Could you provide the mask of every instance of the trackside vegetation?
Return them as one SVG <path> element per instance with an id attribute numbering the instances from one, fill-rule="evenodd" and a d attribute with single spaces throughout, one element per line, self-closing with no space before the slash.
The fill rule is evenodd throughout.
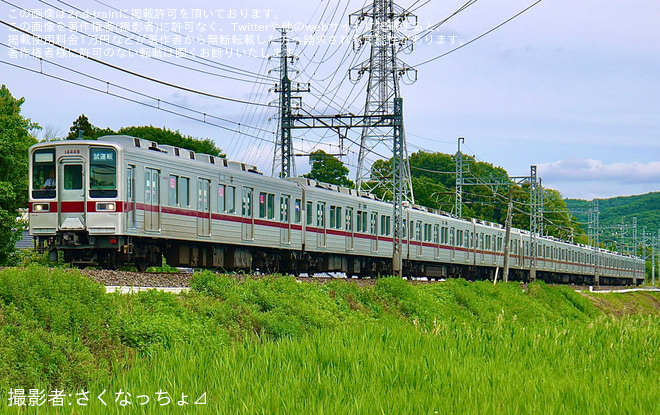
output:
<path id="1" fill-rule="evenodd" d="M 566 287 L 552 287 L 538 282 L 523 289 L 518 283 L 497 284 L 451 280 L 439 284 L 417 285 L 395 278 L 379 279 L 374 286 L 360 286 L 350 281 L 337 280 L 326 284 L 297 282 L 293 277 L 250 278 L 201 272 L 192 279 L 190 293 L 175 295 L 152 291 L 131 295 L 106 294 L 104 289 L 75 270 L 35 266 L 0 270 L 0 413 L 33 413 L 35 408 L 11 406 L 10 390 L 64 391 L 65 397 L 61 408 L 45 401 L 37 413 L 125 414 L 130 413 L 337 413 L 656 413 L 660 396 L 660 296 L 651 293 L 582 295 Z M 89 398 L 81 407 L 78 394 L 88 390 Z"/>

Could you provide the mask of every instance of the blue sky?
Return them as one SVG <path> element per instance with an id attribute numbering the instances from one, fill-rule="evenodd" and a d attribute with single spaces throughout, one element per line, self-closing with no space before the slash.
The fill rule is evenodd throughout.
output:
<path id="1" fill-rule="evenodd" d="M 649 1 L 544 0 L 526 13 L 482 39 L 440 59 L 417 67 L 417 82 L 401 87 L 409 152 L 421 150 L 455 153 L 457 137 L 465 137 L 465 152 L 502 167 L 517 177 L 529 173 L 529 165 L 536 164 L 545 186 L 557 189 L 566 197 L 592 198 L 660 191 L 660 85 L 657 74 L 660 67 L 660 3 Z M 354 53 L 350 44 L 341 42 L 341 36 L 352 36 L 365 30 L 347 31 L 347 14 L 361 8 L 365 1 L 247 1 L 241 2 L 189 0 L 183 9 L 180 1 L 72 0 L 44 0 L 7 0 L 17 6 L 50 15 L 57 7 L 69 11 L 74 7 L 102 15 L 116 8 L 135 14 L 138 8 L 143 16 L 170 29 L 178 22 L 184 34 L 209 40 L 210 34 L 231 49 L 242 51 L 253 49 L 254 57 L 225 53 L 215 61 L 231 66 L 240 74 L 246 71 L 276 78 L 275 61 L 262 58 L 277 52 L 265 42 L 277 34 L 270 25 L 289 21 L 300 44 L 292 51 L 301 58 L 296 62 L 297 81 L 312 83 L 312 93 L 301 93 L 304 107 L 319 113 L 336 113 L 339 109 L 357 113 L 364 104 L 365 79 L 354 85 L 347 79 L 349 64 L 362 62 L 367 56 Z M 117 128 L 133 125 L 163 126 L 193 136 L 212 138 L 231 158 L 256 164 L 266 173 L 271 172 L 273 131 L 276 125 L 274 107 L 244 105 L 193 94 L 149 82 L 79 58 L 50 57 L 52 62 L 99 78 L 95 81 L 29 57 L 17 58 L 4 46 L 0 47 L 0 60 L 90 85 L 110 92 L 123 93 L 115 84 L 201 112 L 234 121 L 214 121 L 223 126 L 250 132 L 247 136 L 126 101 L 3 64 L 1 80 L 17 96 L 25 96 L 24 114 L 48 129 L 64 135 L 81 112 L 86 114 L 95 126 Z M 46 32 L 47 23 L 5 3 L 0 3 L 0 18 L 41 35 L 66 35 L 67 47 L 97 49 L 101 60 L 162 80 L 217 95 L 264 103 L 276 100 L 271 79 L 256 85 L 252 75 L 237 75 L 250 81 L 242 82 L 203 73 L 199 70 L 234 76 L 216 69 L 195 65 L 196 71 L 137 56 L 118 58 L 116 45 L 89 45 L 90 38 L 64 29 Z M 493 3 L 480 0 L 433 32 L 400 59 L 413 66 L 471 40 L 530 5 L 534 1 L 507 0 Z M 112 21 L 190 53 L 218 53 L 218 48 L 191 42 L 184 35 L 176 45 L 171 32 L 148 28 L 125 13 Z M 402 7 L 414 6 L 421 27 L 428 27 L 453 13 L 464 1 L 401 2 Z M 298 153 L 320 148 L 337 153 L 337 136 L 313 131 L 295 137 Z M 46 45 L 26 45 L 20 34 L 1 26 L 0 42 L 46 53 Z M 78 20 L 54 12 L 53 20 L 69 27 Z M 305 156 L 296 159 L 299 174 L 309 169 Z M 356 148 L 349 146 L 346 163 L 354 166 Z M 156 99 L 131 95 L 137 101 L 158 106 Z M 104 34 L 79 25 L 79 31 L 91 36 Z M 171 62 L 194 66 L 189 60 L 163 58 Z M 327 45 L 332 34 L 338 36 L 336 45 Z M 329 25 L 314 30 L 316 23 Z M 139 43 L 124 46 L 138 49 Z"/>

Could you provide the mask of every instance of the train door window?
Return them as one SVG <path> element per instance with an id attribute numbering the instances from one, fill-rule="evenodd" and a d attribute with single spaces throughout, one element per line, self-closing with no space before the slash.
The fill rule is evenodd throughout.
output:
<path id="1" fill-rule="evenodd" d="M 295 199 L 294 206 L 294 223 L 299 224 L 297 223 L 301 223 L 301 200 L 299 199 Z"/>
<path id="2" fill-rule="evenodd" d="M 497 251 L 500 252 L 502 251 L 503 241 L 502 237 L 497 237 Z"/>
<path id="3" fill-rule="evenodd" d="M 485 238 L 485 248 L 487 251 L 491 251 L 492 250 L 492 246 L 491 242 L 492 236 L 490 235 L 486 235 Z"/>
<path id="4" fill-rule="evenodd" d="M 450 246 L 455 246 L 455 229 L 456 228 L 452 227 L 450 228 L 449 241 Z"/>
<path id="5" fill-rule="evenodd" d="M 351 207 L 347 207 L 346 210 L 345 219 L 346 227 L 346 231 L 351 232 L 353 231 L 353 208 Z"/>
<path id="6" fill-rule="evenodd" d="M 135 166 L 129 164 L 127 171 L 127 205 L 127 220 L 128 228 L 135 229 L 137 228 L 136 216 L 135 195 Z"/>
<path id="7" fill-rule="evenodd" d="M 407 234 L 406 235 L 407 227 L 407 223 L 406 219 L 403 219 L 402 224 L 403 222 L 402 230 L 402 234 L 404 239 L 406 238 Z"/>
<path id="8" fill-rule="evenodd" d="M 422 241 L 422 222 L 420 221 L 416 221 L 415 226 L 415 240 L 418 241 Z"/>
<path id="9" fill-rule="evenodd" d="M 243 187 L 242 208 L 242 213 L 243 217 L 252 218 L 252 203 L 253 205 L 252 199 L 253 189 L 248 187 Z"/>
<path id="10" fill-rule="evenodd" d="M 210 208 L 210 200 L 209 196 L 210 190 L 210 180 L 206 179 L 198 179 L 198 192 L 197 205 L 197 209 L 202 212 L 209 212 Z"/>
<path id="11" fill-rule="evenodd" d="M 180 177 L 179 180 L 179 205 L 182 207 L 190 207 L 190 199 L 189 194 L 190 182 L 190 178 Z"/>
<path id="12" fill-rule="evenodd" d="M 370 216 L 370 234 L 373 235 L 377 235 L 378 233 L 378 215 L 376 212 L 372 212 Z"/>
<path id="13" fill-rule="evenodd" d="M 222 184 L 219 184 L 218 187 L 217 209 L 218 212 L 222 213 L 226 211 L 226 202 L 225 204 L 226 196 L 226 185 Z"/>
<path id="14" fill-rule="evenodd" d="M 168 200 L 170 206 L 178 206 L 178 194 L 179 180 L 178 176 L 170 175 L 169 180 Z"/>
<path id="15" fill-rule="evenodd" d="M 234 214 L 236 211 L 236 202 L 235 204 L 236 196 L 236 190 L 234 186 L 227 186 L 226 189 L 226 197 L 225 195 L 226 209 L 227 213 Z"/>
<path id="16" fill-rule="evenodd" d="M 317 221 L 318 227 L 323 228 L 325 228 L 326 224 L 325 223 L 325 214 L 326 216 L 325 209 L 325 202 L 318 202 L 317 205 Z"/>
<path id="17" fill-rule="evenodd" d="M 64 165 L 64 190 L 80 190 L 83 188 L 82 183 L 82 165 L 70 165 Z"/>
<path id="18" fill-rule="evenodd" d="M 106 197 L 113 198 L 117 196 L 116 151 L 112 148 L 90 148 L 90 197 Z"/>
<path id="19" fill-rule="evenodd" d="M 33 198 L 50 198 L 55 197 L 56 178 L 55 157 L 55 149 L 44 149 L 42 150 L 36 150 L 33 155 L 32 176 L 33 174 L 32 190 L 33 188 L 32 194 Z"/>
<path id="20" fill-rule="evenodd" d="M 310 226 L 314 224 L 313 221 L 314 214 L 313 211 L 313 202 L 307 202 L 306 207 L 306 224 Z"/>
<path id="21" fill-rule="evenodd" d="M 433 243 L 437 245 L 439 242 L 439 225 L 435 224 L 434 226 L 433 224 Z"/>
<path id="22" fill-rule="evenodd" d="M 479 241 L 479 249 L 483 250 L 484 248 L 484 235 L 483 233 L 479 233 L 478 235 Z"/>
<path id="23" fill-rule="evenodd" d="M 281 197 L 280 204 L 280 221 L 284 223 L 289 223 L 289 212 L 290 196 L 286 195 L 282 195 Z"/>

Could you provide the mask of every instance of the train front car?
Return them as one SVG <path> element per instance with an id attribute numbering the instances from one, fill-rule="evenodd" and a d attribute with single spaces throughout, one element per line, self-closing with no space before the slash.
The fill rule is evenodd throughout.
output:
<path id="1" fill-rule="evenodd" d="M 29 154 L 30 160 L 30 198 L 29 208 L 30 234 L 36 238 L 37 248 L 40 252 L 49 251 L 51 260 L 57 259 L 57 251 L 63 252 L 64 260 L 77 265 L 98 264 L 111 269 L 121 264 L 122 256 L 121 250 L 124 240 L 117 235 L 121 233 L 121 213 L 124 209 L 118 189 L 118 164 L 121 157 L 121 147 L 108 143 L 89 141 L 63 141 L 37 144 L 31 147 Z"/>

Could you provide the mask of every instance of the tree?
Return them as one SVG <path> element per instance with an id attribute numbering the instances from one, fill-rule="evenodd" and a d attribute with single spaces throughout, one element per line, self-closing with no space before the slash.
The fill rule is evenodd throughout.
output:
<path id="1" fill-rule="evenodd" d="M 72 126 L 70 127 L 70 131 L 66 138 L 68 140 L 75 140 L 80 138 L 90 140 L 97 139 L 96 131 L 97 133 L 97 128 L 91 124 L 87 116 L 82 113 L 74 122 Z"/>
<path id="2" fill-rule="evenodd" d="M 162 144 L 170 145 L 191 150 L 197 153 L 209 154 L 219 157 L 225 157 L 220 148 L 216 147 L 214 142 L 208 138 L 201 139 L 190 136 L 184 136 L 178 131 L 172 131 L 166 128 L 159 128 L 151 126 L 140 126 L 124 127 L 118 130 L 116 134 L 133 136 Z"/>
<path id="3" fill-rule="evenodd" d="M 15 99 L 4 84 L 0 89 L 0 264 L 5 264 L 9 256 L 15 249 L 15 242 L 22 237 L 22 227 L 17 220 L 19 213 L 17 209 L 28 206 L 28 148 L 38 141 L 30 134 L 30 130 L 39 129 L 38 125 L 20 114 L 21 109 L 24 99 Z"/>
<path id="4" fill-rule="evenodd" d="M 323 150 L 318 150 L 311 153 L 309 161 L 311 166 L 311 172 L 302 176 L 304 177 L 322 182 L 339 185 L 345 187 L 354 187 L 353 182 L 348 179 L 349 170 L 340 160 L 333 156 L 324 152 Z"/>

